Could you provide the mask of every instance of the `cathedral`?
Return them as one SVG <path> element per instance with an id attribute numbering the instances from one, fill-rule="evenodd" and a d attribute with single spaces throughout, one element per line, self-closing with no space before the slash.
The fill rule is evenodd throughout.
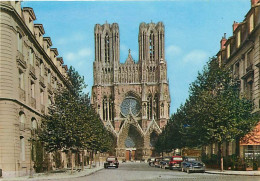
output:
<path id="1" fill-rule="evenodd" d="M 165 59 L 165 36 L 164 25 L 161 21 L 156 24 L 152 23 L 141 23 L 139 27 L 138 44 L 139 42 L 139 60 L 136 61 L 132 58 L 130 50 L 125 62 L 120 64 L 120 44 L 119 27 L 117 23 L 109 24 L 107 23 L 102 25 L 96 24 L 94 29 L 95 53 L 95 60 L 93 64 L 94 78 L 94 84 L 92 88 L 91 103 L 100 116 L 105 126 L 114 136 L 116 144 L 115 147 L 116 155 L 119 159 L 134 160 L 146 159 L 155 154 L 153 150 L 154 145 L 159 135 L 169 119 L 170 107 L 170 102 L 169 83 L 167 77 L 167 63 Z"/>

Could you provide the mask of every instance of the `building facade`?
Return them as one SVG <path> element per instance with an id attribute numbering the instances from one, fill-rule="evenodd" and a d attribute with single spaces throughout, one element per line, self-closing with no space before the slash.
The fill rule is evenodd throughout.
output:
<path id="1" fill-rule="evenodd" d="M 32 145 L 30 139 L 40 125 L 41 118 L 43 114 L 47 113 L 47 107 L 52 102 L 55 90 L 67 85 L 66 80 L 67 65 L 63 65 L 63 61 L 62 57 L 58 57 L 58 50 L 55 48 L 51 48 L 52 44 L 50 37 L 43 37 L 45 32 L 42 24 L 33 24 L 36 17 L 32 8 L 27 7 L 21 8 L 20 1 L 10 1 L 6 2 L 2 1 L 0 3 L 0 84 L 0 167 L 3 172 L 3 177 L 12 176 L 19 176 L 28 174 L 33 167 L 34 160 L 31 155 Z"/>
<path id="2" fill-rule="evenodd" d="M 251 0 L 251 8 L 247 13 L 243 22 L 234 22 L 233 27 L 233 35 L 227 39 L 225 34 L 220 41 L 220 50 L 217 54 L 217 59 L 219 63 L 232 70 L 233 74 L 233 78 L 239 82 L 241 94 L 254 101 L 255 108 L 253 112 L 260 112 L 260 4 L 259 0 Z M 237 140 L 236 142 L 228 143 L 224 143 L 222 146 L 224 156 L 234 154 L 238 154 L 242 157 L 252 158 L 260 155 L 260 124 L 258 124 L 253 132 L 248 135 L 241 140 Z M 216 144 L 207 148 L 208 153 L 216 154 L 218 149 Z"/>
<path id="3" fill-rule="evenodd" d="M 139 59 L 137 62 L 133 60 L 130 50 L 125 63 L 120 63 L 120 40 L 118 24 L 96 24 L 94 29 L 95 51 L 95 60 L 93 64 L 94 80 L 94 84 L 92 88 L 92 94 L 91 98 L 92 104 L 100 116 L 108 130 L 113 134 L 116 140 L 116 155 L 121 159 L 131 160 L 138 159 L 144 159 L 154 154 L 152 150 L 155 142 L 163 127 L 166 125 L 169 118 L 170 103 L 169 84 L 167 77 L 167 64 L 165 58 L 165 32 L 163 22 L 156 23 L 141 23 L 139 27 L 138 44 L 139 42 Z"/>

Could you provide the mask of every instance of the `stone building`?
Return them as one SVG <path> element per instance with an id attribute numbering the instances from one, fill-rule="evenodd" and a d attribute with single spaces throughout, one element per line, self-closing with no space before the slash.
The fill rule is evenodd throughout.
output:
<path id="1" fill-rule="evenodd" d="M 20 176 L 25 174 L 29 174 L 30 169 L 33 165 L 33 161 L 31 155 L 31 150 L 32 146 L 29 140 L 33 135 L 40 124 L 41 116 L 48 111 L 47 108 L 53 98 L 55 90 L 67 85 L 65 80 L 67 68 L 63 63 L 62 57 L 58 57 L 58 50 L 55 48 L 51 48 L 52 44 L 50 37 L 43 37 L 45 32 L 42 24 L 33 24 L 36 17 L 32 8 L 26 7 L 21 9 L 21 5 L 19 1 L 1 1 L 0 4 L 0 91 L 0 167 L 3 171 L 3 176 Z"/>
<path id="2" fill-rule="evenodd" d="M 154 154 L 152 150 L 155 142 L 163 127 L 166 125 L 169 118 L 170 103 L 169 84 L 167 77 L 167 64 L 165 58 L 165 32 L 163 22 L 156 23 L 141 23 L 139 27 L 138 44 L 139 42 L 139 60 L 136 61 L 132 58 L 130 50 L 125 63 L 120 63 L 119 57 L 120 51 L 120 44 L 119 27 L 117 23 L 109 24 L 96 24 L 94 29 L 95 51 L 95 60 L 93 65 L 94 77 L 94 84 L 92 88 L 92 95 L 91 100 L 94 107 L 99 114 L 104 124 L 111 132 L 114 136 L 116 140 L 116 155 L 121 159 L 133 160 L 146 158 Z"/>
<path id="3" fill-rule="evenodd" d="M 260 112 L 260 4 L 259 0 L 251 0 L 251 8 L 247 13 L 243 22 L 234 22 L 233 27 L 233 35 L 227 39 L 225 34 L 220 41 L 220 50 L 217 54 L 217 58 L 220 64 L 224 64 L 227 68 L 231 68 L 233 71 L 233 76 L 240 84 L 240 88 L 241 94 L 245 95 L 248 98 L 254 100 L 255 108 L 253 112 Z M 224 152 L 223 151 L 224 156 L 227 155 L 238 154 L 242 157 L 252 158 L 253 155 L 258 156 L 260 155 L 260 124 L 258 124 L 253 133 L 247 136 L 240 141 L 235 142 L 231 143 L 225 143 L 222 145 Z M 208 153 L 216 154 L 218 149 L 216 144 L 207 148 Z"/>

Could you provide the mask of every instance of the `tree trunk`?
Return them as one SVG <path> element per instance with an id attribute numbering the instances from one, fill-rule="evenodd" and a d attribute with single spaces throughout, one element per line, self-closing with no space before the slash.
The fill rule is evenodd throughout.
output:
<path id="1" fill-rule="evenodd" d="M 81 169 L 83 172 L 84 168 L 84 149 L 82 152 L 82 167 Z"/>
<path id="2" fill-rule="evenodd" d="M 94 161 L 96 167 L 96 152 L 94 150 Z"/>
<path id="3" fill-rule="evenodd" d="M 90 155 L 90 170 L 92 167 L 92 160 L 93 152 L 91 150 Z"/>
<path id="4" fill-rule="evenodd" d="M 223 171 L 223 159 L 221 147 L 221 143 L 218 143 L 218 155 L 220 159 L 220 169 L 222 173 Z"/>
<path id="5" fill-rule="evenodd" d="M 226 142 L 226 156 L 229 156 L 229 149 L 230 145 L 229 147 L 229 142 Z"/>
<path id="6" fill-rule="evenodd" d="M 237 138 L 236 141 L 236 154 L 239 158 L 240 156 L 240 138 Z"/>
<path id="7" fill-rule="evenodd" d="M 71 151 L 71 175 L 73 172 L 73 153 Z"/>

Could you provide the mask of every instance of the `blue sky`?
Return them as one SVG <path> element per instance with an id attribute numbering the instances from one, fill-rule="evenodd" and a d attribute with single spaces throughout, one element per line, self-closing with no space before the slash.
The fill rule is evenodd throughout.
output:
<path id="1" fill-rule="evenodd" d="M 131 53 L 136 62 L 138 59 L 138 36 L 139 24 L 142 22 L 154 22 L 163 21 L 165 28 L 165 42 L 166 58 L 168 65 L 168 75 L 170 83 L 171 105 L 171 113 L 174 113 L 181 103 L 184 103 L 188 96 L 189 84 L 196 79 L 197 74 L 203 67 L 210 57 L 215 56 L 219 49 L 221 36 L 226 32 L 228 37 L 232 35 L 232 25 L 234 21 L 241 22 L 250 8 L 250 0 L 183 0 L 161 1 L 156 1 L 54 1 L 26 1 L 22 2 L 22 7 L 33 7 L 37 20 L 34 22 L 43 24 L 46 33 L 45 36 L 50 36 L 53 43 L 53 48 L 58 48 L 59 56 L 63 57 L 65 64 L 74 66 L 79 73 L 84 76 L 86 84 L 88 84 L 87 92 L 90 92 L 93 81 L 94 41 L 94 25 L 98 23 L 103 24 L 107 21 L 109 24 L 115 22 L 119 24 L 120 36 L 120 62 L 124 62 L 128 54 L 128 49 L 131 49 Z"/>

